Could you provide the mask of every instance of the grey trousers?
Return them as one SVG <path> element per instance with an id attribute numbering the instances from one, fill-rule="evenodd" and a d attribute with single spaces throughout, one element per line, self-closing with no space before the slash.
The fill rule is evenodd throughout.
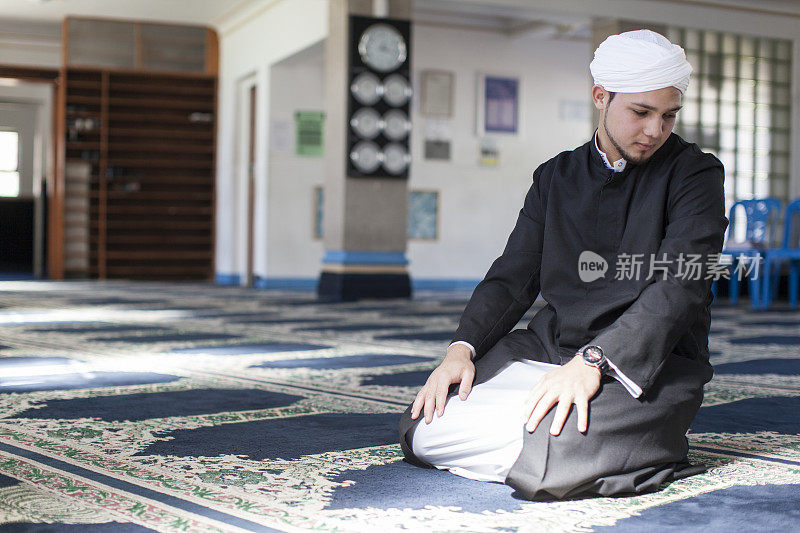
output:
<path id="1" fill-rule="evenodd" d="M 528 433 L 520 423 L 520 431 L 524 433 L 522 450 L 505 480 L 522 497 L 532 500 L 547 500 L 591 496 L 608 496 L 651 492 L 659 489 L 660 484 L 702 472 L 705 468 L 691 465 L 686 458 L 688 447 L 686 433 L 702 402 L 703 386 L 711 378 L 712 370 L 708 363 L 670 355 L 653 387 L 638 399 L 632 397 L 621 384 L 612 378 L 604 378 L 598 393 L 590 402 L 589 424 L 585 435 L 577 430 L 577 413 L 572 409 L 560 435 L 554 437 L 548 432 L 556 409 L 551 410 L 533 433 Z M 559 355 L 548 356 L 534 334 L 527 330 L 515 330 L 502 339 L 486 354 L 476 362 L 476 384 L 489 380 L 512 359 L 525 357 L 549 363 L 562 364 Z M 400 420 L 400 441 L 407 461 L 420 466 L 431 467 L 412 452 L 412 437 L 418 420 L 410 420 L 410 406 Z"/>

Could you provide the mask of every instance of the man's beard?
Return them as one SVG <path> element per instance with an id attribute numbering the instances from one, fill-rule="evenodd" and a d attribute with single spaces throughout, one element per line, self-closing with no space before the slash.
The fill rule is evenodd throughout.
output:
<path id="1" fill-rule="evenodd" d="M 603 113 L 603 126 L 607 136 L 611 143 L 618 152 L 628 163 L 639 164 L 646 162 L 652 155 L 652 154 L 637 157 L 624 150 L 611 134 L 607 125 L 606 119 L 607 113 L 607 109 L 605 109 Z"/>

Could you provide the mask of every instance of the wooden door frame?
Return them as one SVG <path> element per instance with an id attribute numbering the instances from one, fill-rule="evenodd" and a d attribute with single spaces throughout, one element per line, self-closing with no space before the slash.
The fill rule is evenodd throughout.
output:
<path id="1" fill-rule="evenodd" d="M 246 284 L 249 288 L 254 285 L 254 242 L 255 225 L 254 221 L 255 209 L 255 159 L 256 153 L 255 148 L 256 134 L 257 90 L 257 86 L 254 82 L 249 88 L 248 93 L 249 129 L 249 143 L 247 165 L 248 196 L 247 205 L 247 226 L 248 230 L 247 243 L 246 276 Z"/>

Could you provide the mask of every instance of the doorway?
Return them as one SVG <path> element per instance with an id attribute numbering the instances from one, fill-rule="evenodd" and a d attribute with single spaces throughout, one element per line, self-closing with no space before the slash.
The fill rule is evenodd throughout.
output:
<path id="1" fill-rule="evenodd" d="M 46 276 L 45 260 L 46 236 L 46 177 L 51 171 L 53 87 L 51 83 L 27 82 L 18 79 L 0 78 L 0 279 L 36 279 Z"/>
<path id="2" fill-rule="evenodd" d="M 255 268 L 255 217 L 257 189 L 256 185 L 257 99 L 258 87 L 255 74 L 250 74 L 237 81 L 237 97 L 235 171 L 235 201 L 236 209 L 231 213 L 233 226 L 235 229 L 235 245 L 233 251 L 240 285 L 251 287 L 256 283 Z"/>
<path id="3" fill-rule="evenodd" d="M 256 85 L 251 85 L 249 89 L 248 96 L 249 129 L 248 140 L 247 175 L 248 190 L 247 225 L 248 225 L 247 238 L 247 256 L 246 285 L 251 288 L 255 283 L 254 274 L 254 241 L 255 225 L 254 220 L 256 187 L 255 186 L 255 148 L 256 126 Z"/>

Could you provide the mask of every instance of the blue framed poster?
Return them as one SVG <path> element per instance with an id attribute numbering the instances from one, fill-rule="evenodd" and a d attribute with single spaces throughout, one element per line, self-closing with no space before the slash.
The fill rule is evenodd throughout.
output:
<path id="1" fill-rule="evenodd" d="M 483 133 L 497 133 L 516 134 L 518 130 L 519 104 L 519 80 L 515 78 L 488 76 L 483 76 L 482 85 L 483 100 L 481 109 Z"/>

